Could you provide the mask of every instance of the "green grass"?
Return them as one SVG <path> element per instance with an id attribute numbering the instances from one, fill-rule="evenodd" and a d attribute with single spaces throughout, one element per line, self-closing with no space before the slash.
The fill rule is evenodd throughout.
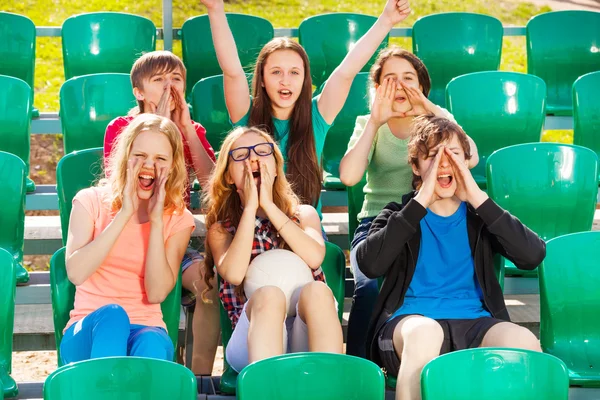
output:
<path id="1" fill-rule="evenodd" d="M 0 5 L 3 10 L 27 15 L 38 26 L 60 26 L 69 16 L 85 12 L 102 11 L 116 11 L 133 13 L 150 18 L 158 27 L 162 26 L 162 2 L 158 0 L 91 0 L 85 1 L 53 0 L 1 0 Z M 378 16 L 385 0 L 240 0 L 226 4 L 226 11 L 253 14 L 269 19 L 275 27 L 297 27 L 304 18 L 320 13 L 331 12 L 357 12 Z M 531 4 L 504 0 L 491 1 L 481 0 L 411 0 L 413 14 L 400 26 L 411 26 L 419 16 L 446 11 L 468 11 L 489 14 L 498 18 L 506 25 L 524 25 L 531 16 L 551 10 L 547 7 L 537 7 Z M 37 52 L 35 84 L 35 106 L 42 111 L 57 111 L 59 107 L 58 102 L 58 94 L 60 87 L 64 81 L 60 38 L 39 38 L 37 44 Z M 526 66 L 524 38 L 509 38 L 504 40 L 501 70 L 525 72 Z M 205 13 L 205 9 L 198 0 L 190 1 L 174 0 L 174 26 L 180 27 L 187 18 Z M 410 39 L 393 39 L 392 42 L 410 48 Z M 174 52 L 181 56 L 181 47 L 179 42 L 175 42 Z M 157 45 L 162 48 L 162 42 Z"/>

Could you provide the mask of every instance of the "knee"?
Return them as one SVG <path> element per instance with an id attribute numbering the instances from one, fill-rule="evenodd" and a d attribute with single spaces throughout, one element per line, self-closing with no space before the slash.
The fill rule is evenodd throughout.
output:
<path id="1" fill-rule="evenodd" d="M 367 296 L 375 298 L 379 295 L 379 290 L 378 281 L 375 279 L 370 279 L 364 276 L 355 277 L 355 293 L 360 296 Z"/>
<path id="2" fill-rule="evenodd" d="M 332 291 L 324 282 L 317 281 L 306 284 L 301 290 L 300 295 L 299 302 L 309 305 L 314 305 L 320 307 L 322 307 L 328 304 L 334 304 L 334 297 Z"/>
<path id="3" fill-rule="evenodd" d="M 110 304 L 100 308 L 98 311 L 100 312 L 100 320 L 108 321 L 113 324 L 121 325 L 125 325 L 129 328 L 130 321 L 126 311 L 125 312 L 124 308 L 117 304 Z"/>
<path id="4" fill-rule="evenodd" d="M 535 351 L 542 352 L 541 346 L 539 341 L 537 337 L 528 329 L 524 327 L 519 326 L 511 336 L 507 344 L 506 342 L 506 347 L 511 347 Z"/>
<path id="5" fill-rule="evenodd" d="M 131 355 L 167 360 L 173 360 L 174 348 L 172 341 L 165 331 L 155 328 L 146 328 L 141 332 L 140 332 L 135 340 L 135 344 L 131 351 Z"/>
<path id="6" fill-rule="evenodd" d="M 395 334 L 395 346 L 401 339 L 403 343 L 403 353 L 418 357 L 424 357 L 431 358 L 431 355 L 435 356 L 439 354 L 444 338 L 444 333 L 440 324 L 432 319 L 424 317 L 415 317 L 405 322 L 400 328 L 399 335 Z"/>
<path id="7" fill-rule="evenodd" d="M 264 286 L 264 287 L 257 289 L 253 294 L 250 300 L 249 307 L 251 313 L 257 312 L 264 313 L 271 313 L 277 315 L 285 315 L 286 311 L 286 297 L 282 290 L 274 286 Z"/>

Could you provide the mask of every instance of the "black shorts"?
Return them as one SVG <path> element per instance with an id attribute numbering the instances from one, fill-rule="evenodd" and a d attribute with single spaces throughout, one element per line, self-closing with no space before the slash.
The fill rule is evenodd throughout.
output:
<path id="1" fill-rule="evenodd" d="M 440 355 L 453 351 L 480 347 L 485 335 L 492 326 L 505 321 L 490 317 L 482 317 L 475 319 L 442 319 L 436 320 L 442 327 L 444 334 L 444 339 L 440 351 Z M 400 315 L 387 322 L 379 329 L 379 333 L 376 335 L 377 345 L 375 350 L 378 351 L 377 357 L 381 367 L 385 368 L 387 375 L 396 377 L 398 373 L 400 365 L 400 360 L 394 349 L 393 342 L 393 333 L 398 323 L 410 315 Z"/>

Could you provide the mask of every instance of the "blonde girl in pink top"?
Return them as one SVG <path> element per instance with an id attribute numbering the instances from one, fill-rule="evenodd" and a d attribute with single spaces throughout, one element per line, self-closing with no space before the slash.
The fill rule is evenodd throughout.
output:
<path id="1" fill-rule="evenodd" d="M 130 355 L 173 360 L 174 349 L 163 320 L 160 305 L 173 288 L 177 279 L 181 262 L 194 228 L 194 216 L 185 208 L 184 195 L 188 177 L 184 161 L 181 135 L 175 125 L 169 119 L 152 114 L 142 114 L 133 120 L 118 138 L 109 165 L 110 179 L 101 181 L 98 186 L 82 190 L 74 197 L 66 248 L 66 269 L 70 281 L 76 285 L 75 302 L 60 348 L 64 363 L 102 357 Z"/>

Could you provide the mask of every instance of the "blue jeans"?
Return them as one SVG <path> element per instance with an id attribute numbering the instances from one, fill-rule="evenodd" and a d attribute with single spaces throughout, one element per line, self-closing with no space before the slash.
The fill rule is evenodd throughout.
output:
<path id="1" fill-rule="evenodd" d="M 353 299 L 348 321 L 347 342 L 347 354 L 365 358 L 366 356 L 366 343 L 368 327 L 377 298 L 379 294 L 379 289 L 377 280 L 368 278 L 359 269 L 356 259 L 356 250 L 362 243 L 366 239 L 369 229 L 374 218 L 366 218 L 361 221 L 355 232 L 351 245 L 350 262 L 355 284 Z"/>
<path id="2" fill-rule="evenodd" d="M 126 312 L 121 306 L 114 304 L 109 304 L 98 309 L 72 325 L 65 331 L 64 336 L 60 344 L 61 356 L 63 364 L 90 359 L 115 356 L 135 356 L 167 360 L 172 361 L 174 357 L 174 349 L 173 344 L 165 329 L 158 327 L 130 324 L 129 318 Z"/>

